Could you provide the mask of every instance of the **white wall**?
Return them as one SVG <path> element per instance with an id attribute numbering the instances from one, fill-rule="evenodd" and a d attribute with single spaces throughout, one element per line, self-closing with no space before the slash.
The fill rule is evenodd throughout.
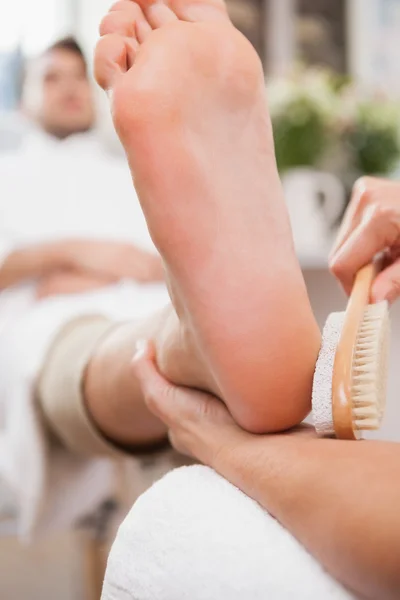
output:
<path id="1" fill-rule="evenodd" d="M 400 31 L 400 0 L 352 0 L 347 0 L 348 18 L 348 31 L 349 61 L 351 74 L 359 81 L 368 86 L 379 87 L 391 92 L 400 93 L 400 48 L 398 42 Z"/>
<path id="2" fill-rule="evenodd" d="M 98 36 L 98 31 L 99 25 L 103 17 L 114 2 L 111 0 L 80 0 L 76 6 L 75 15 L 76 22 L 75 27 L 76 34 L 84 46 L 88 55 L 92 55 Z"/>
<path id="3" fill-rule="evenodd" d="M 86 55 L 89 60 L 93 58 L 95 46 L 99 38 L 99 26 L 101 21 L 115 0 L 69 0 L 74 20 L 74 32 L 82 45 Z M 108 101 L 104 92 L 97 85 L 95 86 L 96 96 L 96 101 L 99 115 L 98 124 L 99 130 L 109 148 L 114 152 L 122 154 L 122 149 L 114 129 L 111 118 Z"/>
<path id="4" fill-rule="evenodd" d="M 57 38 L 69 34 L 73 31 L 72 13 L 70 8 L 75 0 L 23 0 L 15 2 L 0 0 L 0 51 L 12 51 L 19 45 L 27 55 L 34 55 L 42 51 Z"/>
<path id="5" fill-rule="evenodd" d="M 269 74 L 277 75 L 281 75 L 285 74 L 292 69 L 294 59 L 296 53 L 295 30 L 295 24 L 297 4 L 297 0 L 269 0 L 268 5 L 268 10 L 265 10 L 265 27 L 267 39 L 267 69 Z"/>

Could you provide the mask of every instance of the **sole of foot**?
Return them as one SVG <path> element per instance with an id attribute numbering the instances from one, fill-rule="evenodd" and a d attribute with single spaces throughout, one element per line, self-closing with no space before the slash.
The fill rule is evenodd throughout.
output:
<path id="1" fill-rule="evenodd" d="M 266 98 L 262 65 L 250 43 L 235 29 L 229 19 L 223 2 L 219 0 L 172 0 L 163 2 L 122 0 L 115 5 L 102 22 L 95 67 L 97 80 L 109 93 L 115 126 L 124 147 L 151 235 L 165 262 L 173 303 L 179 319 L 180 339 L 188 339 L 188 347 L 196 348 L 208 373 L 204 385 L 222 397 L 235 418 L 246 429 L 258 433 L 282 430 L 298 425 L 310 410 L 312 380 L 320 339 L 293 246 L 290 227 L 275 159 L 273 138 Z"/>

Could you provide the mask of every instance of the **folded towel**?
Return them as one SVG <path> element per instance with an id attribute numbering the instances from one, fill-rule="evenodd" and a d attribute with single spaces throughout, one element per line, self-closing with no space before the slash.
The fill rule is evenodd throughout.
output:
<path id="1" fill-rule="evenodd" d="M 138 500 L 120 529 L 109 558 L 102 600 L 341 600 L 349 600 L 353 597 L 326 573 L 323 569 L 285 529 L 256 503 L 209 468 L 200 465 L 175 470 L 156 484 Z"/>

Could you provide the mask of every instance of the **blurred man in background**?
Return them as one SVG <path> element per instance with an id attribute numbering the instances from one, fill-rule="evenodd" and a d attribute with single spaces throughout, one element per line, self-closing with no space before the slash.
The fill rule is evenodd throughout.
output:
<path id="1" fill-rule="evenodd" d="M 107 454 L 107 445 L 91 428 L 79 392 L 83 384 L 80 379 L 93 346 L 114 323 L 145 317 L 168 302 L 161 261 L 149 236 L 126 162 L 106 151 L 95 130 L 96 113 L 93 92 L 84 55 L 75 40 L 69 38 L 58 42 L 29 64 L 25 76 L 21 109 L 33 125 L 20 148 L 0 157 L 0 446 L 0 475 L 15 492 L 22 530 L 31 532 L 38 523 L 38 515 L 53 513 L 43 509 L 43 502 L 60 504 L 55 497 L 62 487 L 64 513 L 52 515 L 52 526 L 67 525 L 94 508 L 112 489 L 109 461 L 97 458 L 101 455 L 115 455 L 114 449 Z M 57 358 L 61 379 L 44 390 L 45 403 L 38 389 L 38 376 L 44 373 L 46 381 L 47 365 L 53 361 L 50 346 L 77 319 L 79 326 L 72 345 L 68 341 L 65 356 Z M 78 459 L 71 452 L 63 453 L 64 422 L 68 424 L 70 443 Z M 69 371 L 72 356 L 80 368 L 78 376 Z M 76 502 L 77 481 L 81 484 L 81 497 Z M 60 484 L 60 471 L 71 475 Z M 86 331 L 91 331 L 89 347 L 85 341 Z M 55 447 L 52 441 L 59 431 L 60 435 Z M 95 449 L 86 447 L 88 438 Z"/>
<path id="2" fill-rule="evenodd" d="M 33 61 L 27 71 L 23 91 L 23 110 L 34 122 L 48 134 L 60 139 L 64 139 L 73 134 L 87 132 L 93 129 L 95 122 L 95 111 L 93 91 L 89 81 L 88 69 L 84 55 L 78 43 L 72 38 L 67 38 L 56 43 L 40 57 Z"/>
<path id="3" fill-rule="evenodd" d="M 94 223 L 106 204 L 113 204 L 113 191 L 121 179 L 127 181 L 124 164 L 108 156 L 94 130 L 96 113 L 93 93 L 84 56 L 77 42 L 70 37 L 56 43 L 28 66 L 23 89 L 22 109 L 33 125 L 20 151 L 1 160 L 2 188 L 6 188 L 1 205 L 3 230 L 0 234 L 3 256 L 8 258 L 0 272 L 0 290 L 28 279 L 40 280 L 37 290 L 38 298 L 55 293 L 70 293 L 94 289 L 123 278 L 145 281 L 158 281 L 163 278 L 159 259 L 137 247 L 122 245 L 111 248 L 119 265 L 93 265 L 78 269 L 76 264 L 71 265 L 70 251 L 75 255 L 73 244 L 63 245 L 67 253 L 61 252 L 58 243 L 56 249 L 47 246 L 35 262 L 31 260 L 38 248 L 26 243 L 25 234 L 29 233 L 29 241 L 41 236 L 54 211 L 60 216 L 69 211 L 69 229 L 63 216 L 58 223 L 52 223 L 50 234 L 52 241 L 66 241 L 67 236 L 80 238 L 79 254 L 83 256 L 82 238 L 86 238 L 80 226 L 88 215 L 88 238 L 104 236 L 97 234 Z M 17 239 L 16 247 L 23 245 L 29 253 L 29 266 L 10 253 Z M 127 186 L 121 189 L 127 205 L 137 200 Z M 30 210 L 34 213 L 29 220 L 29 232 L 21 231 L 24 219 Z M 89 255 L 98 256 L 99 246 L 84 245 Z M 131 233 L 124 226 L 125 242 L 131 242 Z M 73 212 L 74 201 L 79 205 L 79 215 Z M 113 238 L 122 238 L 118 226 Z M 140 224 L 146 230 L 143 219 Z"/>

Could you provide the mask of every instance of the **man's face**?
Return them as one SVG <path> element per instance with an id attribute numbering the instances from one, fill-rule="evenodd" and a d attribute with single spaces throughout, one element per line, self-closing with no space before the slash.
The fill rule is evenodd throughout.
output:
<path id="1" fill-rule="evenodd" d="M 33 64 L 27 76 L 24 97 L 24 106 L 29 115 L 47 132 L 60 138 L 64 138 L 72 134 L 87 131 L 93 126 L 95 117 L 93 94 L 83 59 L 79 55 L 68 50 L 57 49 L 48 52 Z"/>

